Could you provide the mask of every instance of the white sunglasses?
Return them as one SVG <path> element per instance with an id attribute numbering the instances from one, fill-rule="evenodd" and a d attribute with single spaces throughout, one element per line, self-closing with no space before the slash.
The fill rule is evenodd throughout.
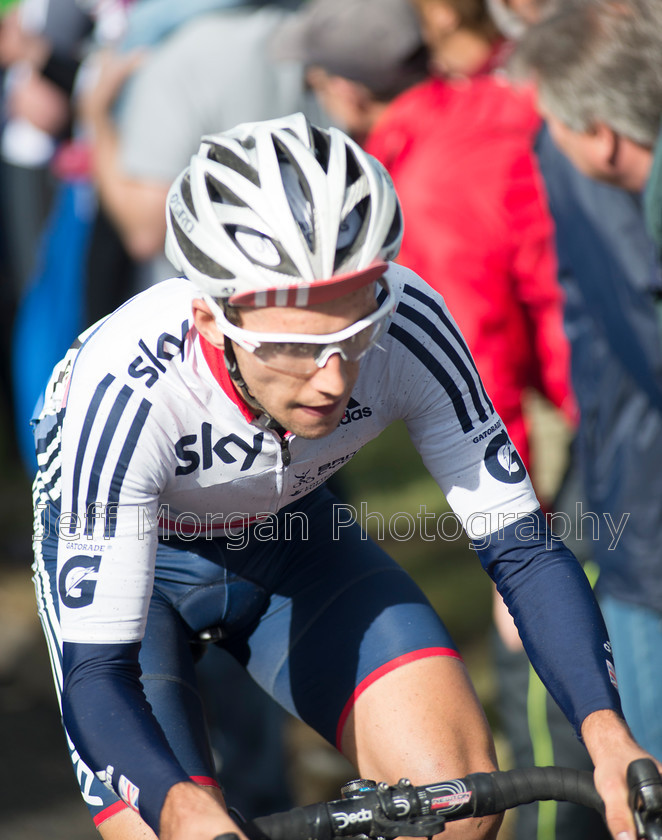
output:
<path id="1" fill-rule="evenodd" d="M 383 277 L 377 281 L 387 292 L 386 298 L 375 311 L 340 331 L 329 334 L 275 333 L 256 332 L 239 327 L 228 320 L 221 307 L 211 296 L 205 295 L 204 299 L 211 308 L 217 326 L 220 331 L 243 349 L 253 354 L 262 364 L 276 371 L 301 376 L 307 376 L 324 367 L 332 355 L 339 354 L 345 362 L 357 362 L 383 337 L 395 308 L 395 296 L 388 281 Z"/>

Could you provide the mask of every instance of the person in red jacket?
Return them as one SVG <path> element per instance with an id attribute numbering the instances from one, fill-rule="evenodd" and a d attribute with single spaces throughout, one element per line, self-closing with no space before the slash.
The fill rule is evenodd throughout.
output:
<path id="1" fill-rule="evenodd" d="M 572 422 L 576 413 L 569 377 L 569 348 L 562 324 L 562 293 L 557 281 L 552 222 L 532 146 L 540 123 L 530 94 L 515 89 L 493 74 L 461 79 L 421 76 L 421 30 L 409 0 L 310 0 L 277 35 L 275 49 L 279 57 L 295 58 L 307 64 L 309 81 L 328 113 L 388 168 L 403 207 L 405 230 L 399 262 L 414 270 L 443 295 L 470 348 L 489 394 L 527 468 L 530 464 L 530 446 L 522 399 L 527 388 L 536 388 Z"/>
<path id="2" fill-rule="evenodd" d="M 405 234 L 399 259 L 442 293 L 472 352 L 488 392 L 524 462 L 530 464 L 529 438 L 522 406 L 525 389 L 534 387 L 570 419 L 574 419 L 574 402 L 569 383 L 569 348 L 562 324 L 562 293 L 557 282 L 552 222 L 532 148 L 533 137 L 539 125 L 528 94 L 514 90 L 498 78 L 487 76 L 459 82 L 432 78 L 397 97 L 376 121 L 365 145 L 388 169 L 401 199 L 405 220 Z"/>

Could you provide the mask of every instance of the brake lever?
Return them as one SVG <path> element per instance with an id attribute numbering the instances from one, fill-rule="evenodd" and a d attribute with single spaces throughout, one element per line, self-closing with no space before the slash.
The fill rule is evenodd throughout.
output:
<path id="1" fill-rule="evenodd" d="M 627 781 L 629 789 L 629 802 L 633 815 L 638 838 L 645 838 L 645 840 L 662 840 L 662 780 L 655 764 L 649 759 L 637 759 L 630 764 L 627 771 Z"/>

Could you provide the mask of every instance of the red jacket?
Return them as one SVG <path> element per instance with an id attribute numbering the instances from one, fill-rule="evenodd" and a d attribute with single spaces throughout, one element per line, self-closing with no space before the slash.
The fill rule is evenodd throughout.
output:
<path id="1" fill-rule="evenodd" d="M 569 349 L 562 323 L 562 294 L 557 281 L 552 221 L 532 148 L 539 123 L 529 94 L 515 90 L 494 76 L 452 82 L 434 78 L 407 91 L 391 103 L 369 137 L 365 147 L 389 169 L 404 210 L 405 232 L 399 261 L 415 271 L 443 295 L 472 352 L 488 392 L 525 463 L 529 463 L 529 448 L 522 410 L 523 390 L 534 386 L 573 420 L 575 412 L 569 377 Z"/>

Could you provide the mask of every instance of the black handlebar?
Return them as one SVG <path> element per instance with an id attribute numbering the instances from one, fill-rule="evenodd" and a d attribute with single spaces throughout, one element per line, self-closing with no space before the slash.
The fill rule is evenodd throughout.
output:
<path id="1" fill-rule="evenodd" d="M 567 801 L 593 808 L 604 816 L 604 804 L 595 789 L 591 773 L 556 767 L 534 768 L 471 774 L 465 777 L 425 786 L 414 786 L 406 779 L 394 786 L 364 782 L 345 788 L 347 798 L 292 809 L 286 812 L 258 818 L 241 826 L 250 840 L 325 840 L 362 835 L 372 838 L 395 838 L 401 836 L 429 837 L 442 831 L 447 821 L 497 814 L 511 808 L 541 800 Z M 653 761 L 641 759 L 630 764 L 627 778 L 638 837 L 650 840 L 662 840 L 662 782 Z"/>

